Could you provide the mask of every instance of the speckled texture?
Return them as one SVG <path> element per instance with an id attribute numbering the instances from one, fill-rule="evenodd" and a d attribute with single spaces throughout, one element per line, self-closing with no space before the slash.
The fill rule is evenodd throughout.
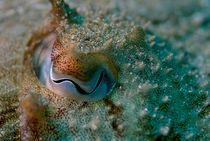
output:
<path id="1" fill-rule="evenodd" d="M 79 1 L 74 0 L 70 2 L 70 5 L 78 10 L 80 14 L 85 17 L 84 26 L 79 28 L 80 33 L 89 33 L 94 40 L 87 43 L 81 42 L 86 45 L 83 51 L 80 45 L 80 51 L 90 52 L 97 50 L 115 35 L 112 42 L 113 46 L 112 56 L 119 67 L 120 72 L 118 85 L 109 97 L 101 101 L 84 103 L 75 101 L 57 96 L 42 86 L 37 79 L 31 69 L 30 60 L 24 60 L 24 56 L 30 55 L 26 53 L 26 44 L 33 31 L 42 25 L 49 18 L 50 4 L 46 1 L 37 0 L 31 1 L 21 0 L 8 2 L 4 0 L 0 2 L 0 69 L 0 139 L 7 140 L 20 140 L 20 129 L 25 131 L 23 119 L 31 105 L 37 105 L 37 107 L 43 107 L 31 113 L 33 118 L 33 113 L 41 113 L 38 121 L 34 118 L 41 129 L 27 130 L 26 134 L 32 135 L 28 139 L 49 140 L 154 140 L 209 140 L 208 114 L 209 108 L 208 100 L 210 88 L 209 87 L 210 60 L 209 51 L 209 34 L 205 31 L 209 30 L 210 25 L 208 17 L 209 9 L 210 5 L 208 0 L 203 0 L 199 2 L 195 0 L 177 1 L 168 3 L 167 0 L 158 0 L 151 5 L 151 0 L 137 1 L 104 0 L 99 2 L 96 0 Z M 25 110 L 18 110 L 19 104 L 25 105 L 24 102 L 31 101 L 31 96 L 34 104 L 26 106 Z M 84 41 L 83 35 L 73 39 L 79 41 Z M 146 34 L 144 39 L 141 29 L 139 26 L 143 27 Z M 68 34 L 69 27 L 66 27 L 65 36 L 73 37 Z M 108 26 L 108 32 L 100 30 Z M 24 135 L 22 135 L 22 140 L 27 139 Z M 99 34 L 93 34 L 99 30 Z M 92 27 L 94 32 L 89 31 Z M 174 9 L 179 12 L 174 13 Z"/>
<path id="2" fill-rule="evenodd" d="M 115 66 L 109 57 L 104 54 L 100 53 L 92 52 L 94 53 L 84 53 L 76 51 L 77 46 L 73 44 L 72 43 L 72 42 L 62 44 L 60 41 L 57 41 L 54 46 L 52 50 L 51 57 L 53 64 L 55 70 L 60 73 L 70 75 L 75 77 L 80 80 L 87 81 L 89 81 L 99 67 L 103 67 L 108 71 L 109 71 L 116 76 L 114 77 L 117 78 L 117 70 Z M 60 39 L 60 40 L 64 41 L 61 39 Z"/>

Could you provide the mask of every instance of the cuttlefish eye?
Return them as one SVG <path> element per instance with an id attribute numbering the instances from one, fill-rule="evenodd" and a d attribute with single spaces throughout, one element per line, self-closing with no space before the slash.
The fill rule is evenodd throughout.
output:
<path id="1" fill-rule="evenodd" d="M 51 34 L 43 40 L 41 45 L 37 49 L 34 56 L 33 61 L 33 67 L 36 74 L 41 83 L 45 85 L 45 87 L 49 89 L 53 92 L 59 95 L 81 101 L 92 101 L 99 100 L 107 96 L 111 91 L 115 85 L 117 80 L 117 70 L 111 59 L 105 55 L 100 53 L 80 53 L 71 48 L 64 47 L 58 39 L 56 39 L 56 34 Z"/>

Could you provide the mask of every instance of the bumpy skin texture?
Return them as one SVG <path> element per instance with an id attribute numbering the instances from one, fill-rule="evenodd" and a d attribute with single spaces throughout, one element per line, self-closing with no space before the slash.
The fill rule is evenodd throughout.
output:
<path id="1" fill-rule="evenodd" d="M 77 42 L 70 42 L 72 41 L 64 38 L 67 38 L 61 34 L 65 33 L 64 28 L 69 25 L 71 29 L 73 25 L 80 25 L 84 23 L 80 20 L 77 19 L 85 19 L 76 12 L 76 11 L 72 9 L 62 0 L 57 0 L 55 1 L 51 1 L 52 7 L 52 12 L 53 18 L 51 21 L 57 20 L 56 24 L 51 22 L 49 23 L 54 25 L 51 27 L 56 27 L 52 32 L 49 24 L 44 28 L 49 28 L 48 33 L 44 33 L 44 37 L 42 31 L 38 30 L 32 37 L 28 45 L 30 47 L 29 52 L 35 48 L 33 63 L 33 67 L 36 74 L 41 83 L 47 88 L 58 95 L 71 98 L 75 100 L 84 101 L 93 101 L 100 100 L 108 95 L 111 91 L 115 85 L 118 77 L 118 73 L 117 68 L 108 54 L 98 52 L 90 53 L 92 52 L 87 53 L 83 52 L 77 50 L 77 46 L 83 41 Z M 67 23 L 62 26 L 61 23 Z M 66 40 L 66 43 L 62 43 Z M 75 28 L 75 32 L 77 31 Z M 74 32 L 71 34 L 75 34 Z"/>
<path id="2" fill-rule="evenodd" d="M 9 79 L 2 79 L 1 84 L 6 83 L 5 87 L 1 91 L 1 103 L 6 108 L 1 110 L 1 137 L 5 140 L 17 140 L 21 139 L 36 140 L 118 140 L 178 140 L 182 139 L 207 140 L 208 122 L 207 118 L 208 114 L 208 104 L 207 100 L 209 89 L 207 84 L 198 81 L 200 76 L 197 68 L 191 64 L 192 57 L 186 51 L 172 48 L 169 42 L 159 37 L 152 34 L 147 30 L 143 30 L 138 26 L 139 20 L 134 18 L 135 26 L 129 20 L 130 15 L 126 16 L 112 16 L 113 13 L 121 15 L 123 13 L 114 9 L 108 12 L 100 13 L 96 10 L 85 15 L 85 20 L 83 26 L 73 25 L 79 29 L 78 32 L 70 32 L 72 28 L 66 28 L 64 38 L 67 43 L 72 39 L 79 43 L 78 50 L 86 52 L 92 52 L 100 50 L 109 46 L 113 46 L 111 52 L 108 52 L 113 58 L 118 65 L 120 70 L 120 76 L 118 86 L 109 97 L 101 101 L 86 103 L 78 102 L 58 96 L 44 88 L 36 78 L 31 66 L 31 61 L 33 50 L 26 52 L 25 44 L 19 44 L 17 49 L 13 49 L 7 56 L 17 56 L 17 58 L 10 60 L 0 67 L 3 74 L 7 74 Z M 0 39 L 3 43 L 2 48 L 11 48 L 16 43 L 7 44 L 8 39 Z M 40 128 L 35 128 L 32 124 L 23 121 L 33 121 Z M 19 114 L 16 113 L 18 103 L 21 103 L 19 110 Z M 83 37 L 88 35 L 92 38 L 90 41 Z M 22 55 L 25 52 L 25 58 L 18 56 L 18 53 Z M 19 67 L 24 59 L 25 59 L 23 67 Z M 27 31 L 21 31 L 23 36 Z M 22 39 L 25 43 L 28 39 Z M 20 76 L 20 69 L 23 73 Z M 6 78 L 2 75 L 1 77 Z"/>

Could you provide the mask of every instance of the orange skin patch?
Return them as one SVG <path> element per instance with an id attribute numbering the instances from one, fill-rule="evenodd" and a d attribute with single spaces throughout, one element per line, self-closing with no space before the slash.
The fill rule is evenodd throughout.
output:
<path id="1" fill-rule="evenodd" d="M 53 63 L 54 69 L 58 72 L 69 75 L 71 75 L 78 79 L 82 81 L 89 81 L 94 74 L 97 70 L 98 67 L 103 67 L 107 71 L 111 71 L 112 74 L 115 79 L 117 79 L 117 70 L 114 64 L 109 57 L 104 54 L 100 53 L 80 53 L 74 50 L 73 44 L 66 47 L 62 46 L 62 43 L 58 40 L 57 40 L 54 45 L 52 52 L 51 57 Z"/>

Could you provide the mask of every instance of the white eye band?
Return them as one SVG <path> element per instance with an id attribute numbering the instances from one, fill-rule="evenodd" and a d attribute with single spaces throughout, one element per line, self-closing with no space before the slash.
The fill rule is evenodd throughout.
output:
<path id="1" fill-rule="evenodd" d="M 69 78 L 65 78 L 65 76 L 59 79 L 57 79 L 53 78 L 53 69 L 52 67 L 54 66 L 51 66 L 50 77 L 50 78 L 54 83 L 58 83 L 58 84 L 66 81 L 67 82 L 71 83 L 69 84 L 74 84 L 78 92 L 82 94 L 83 95 L 89 95 L 93 93 L 98 87 L 102 81 L 103 77 L 104 77 L 104 73 L 102 72 L 101 71 L 100 77 L 99 77 L 96 85 L 93 89 L 93 90 L 89 92 L 85 90 L 78 84 L 73 80 L 72 80 Z"/>

